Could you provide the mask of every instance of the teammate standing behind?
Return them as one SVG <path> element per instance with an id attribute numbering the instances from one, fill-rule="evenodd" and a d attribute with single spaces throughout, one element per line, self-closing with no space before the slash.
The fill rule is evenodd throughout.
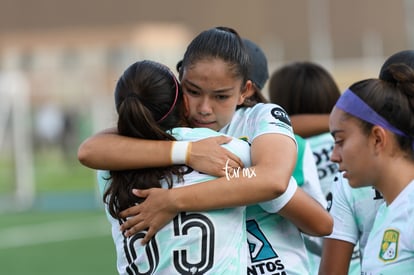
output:
<path id="1" fill-rule="evenodd" d="M 316 122 L 308 124 L 317 125 L 318 117 L 328 116 L 340 95 L 339 89 L 332 76 L 321 66 L 315 63 L 309 62 L 294 62 L 289 64 L 285 65 L 273 72 L 269 81 L 269 95 L 270 101 L 281 105 L 291 117 L 308 115 L 316 115 Z M 328 130 L 328 124 L 325 124 L 326 131 L 306 138 L 310 145 L 313 156 L 314 163 L 304 163 L 303 167 L 316 164 L 319 179 L 319 183 L 325 198 L 324 206 L 331 204 L 332 198 L 331 191 L 333 182 L 338 170 L 337 165 L 330 160 L 330 155 L 334 146 L 333 139 Z M 322 251 L 322 238 L 306 238 L 306 243 L 310 256 L 312 267 L 312 274 L 317 274 L 319 268 L 320 258 Z M 354 274 L 359 274 L 358 266 L 360 261 L 356 258 L 356 269 Z M 294 128 L 295 133 L 302 131 L 299 124 L 298 128 Z"/>
<path id="2" fill-rule="evenodd" d="M 331 75 L 322 67 L 316 63 L 306 62 L 295 62 L 287 65 L 280 68 L 273 73 L 269 82 L 269 95 L 271 102 L 276 102 L 284 108 L 290 116 L 309 114 L 323 114 L 328 115 L 332 109 L 340 95 L 339 89 Z M 330 154 L 333 148 L 333 139 L 329 132 L 327 131 L 318 135 L 305 138 L 309 141 L 314 154 L 322 189 L 325 195 L 328 199 L 332 182 L 334 177 L 337 172 L 337 165 L 330 160 Z"/>
<path id="3" fill-rule="evenodd" d="M 346 180 L 340 174 L 333 190 L 333 200 L 330 212 L 334 219 L 334 229 L 331 235 L 325 237 L 324 239 L 322 260 L 319 274 L 324 275 L 335 274 L 344 275 L 348 274 L 348 267 L 355 244 L 358 244 L 362 261 L 362 259 L 369 234 L 370 232 L 378 209 L 384 200 L 381 193 L 372 187 L 351 188 Z M 388 69 L 391 64 L 404 64 L 414 69 L 414 50 L 404 50 L 391 55 L 384 63 L 381 68 L 379 76 L 381 80 L 393 81 L 393 78 Z"/>
<path id="4" fill-rule="evenodd" d="M 335 145 L 331 159 L 339 164 L 339 168 L 352 187 L 374 186 L 383 196 L 385 201 L 379 208 L 366 244 L 362 261 L 361 274 L 412 274 L 414 266 L 414 245 L 412 238 L 414 231 L 414 224 L 411 219 L 414 213 L 414 70 L 403 64 L 394 64 L 387 67 L 386 71 L 389 77 L 386 81 L 379 79 L 369 79 L 357 82 L 352 85 L 342 94 L 330 116 L 330 130 L 335 140 Z"/>
<path id="5" fill-rule="evenodd" d="M 176 216 L 174 220 L 161 229 L 148 244 L 143 245 L 139 242 L 146 232 L 140 232 L 132 237 L 125 237 L 118 227 L 125 221 L 118 213 L 142 201 L 132 194 L 132 188 L 174 188 L 212 179 L 215 177 L 200 173 L 185 166 L 168 166 L 157 168 L 128 170 L 118 171 L 99 171 L 98 180 L 107 208 L 108 218 L 112 224 L 112 231 L 117 253 L 117 266 L 119 274 L 221 274 L 225 271 L 234 274 L 244 274 L 247 267 L 247 255 L 245 221 L 245 206 L 205 212 L 183 212 Z M 219 136 L 217 132 L 204 128 L 173 128 L 182 124 L 182 93 L 177 81 L 172 73 L 166 66 L 150 61 L 141 61 L 133 64 L 127 68 L 117 83 L 115 91 L 115 101 L 118 114 L 118 131 L 120 135 L 137 138 L 144 138 L 154 140 L 178 140 L 192 141 L 210 136 Z M 250 166 L 250 147 L 245 141 L 233 139 L 226 147 L 240 157 L 246 167 Z"/>
<path id="6" fill-rule="evenodd" d="M 317 201 L 324 207 L 326 207 L 326 201 L 322 192 L 319 181 L 318 174 L 313 155 L 309 144 L 306 140 L 295 134 L 295 138 L 298 145 L 298 158 L 293 172 L 293 176 L 298 184 L 303 190 Z M 244 39 L 244 43 L 249 54 L 250 60 L 249 75 L 249 79 L 252 80 L 253 86 L 257 93 L 261 93 L 262 88 L 264 87 L 269 77 L 267 59 L 264 53 L 259 46 L 250 40 Z M 273 230 L 273 235 L 271 239 L 274 247 L 281 251 L 282 255 L 289 255 L 292 257 L 299 252 L 298 246 L 283 245 L 285 242 L 278 241 L 276 244 L 276 240 L 285 238 L 282 230 Z M 255 240 L 254 234 L 249 234 L 249 226 L 253 226 L 250 231 L 254 232 L 256 226 L 254 221 L 260 219 L 260 211 L 256 212 L 252 211 L 258 208 L 251 207 L 247 207 L 247 216 L 251 218 L 248 222 L 248 239 Z M 269 222 L 269 228 L 276 226 L 283 226 L 283 224 L 288 222 L 276 214 L 272 218 L 280 223 L 277 224 L 273 221 Z M 307 268 L 307 272 L 310 268 L 310 261 Z M 307 258 L 305 262 L 309 262 Z M 294 272 L 299 272 L 299 269 Z M 276 104 L 278 102 L 272 102 Z"/>
<path id="7" fill-rule="evenodd" d="M 293 173 L 293 175 L 297 183 L 304 191 L 310 195 L 323 206 L 326 207 L 326 201 L 322 192 L 318 177 L 318 173 L 309 142 L 296 134 L 294 135 L 298 145 L 298 158 Z M 267 59 L 261 48 L 256 44 L 250 40 L 244 39 L 244 43 L 249 54 L 250 60 L 249 75 L 249 79 L 252 80 L 253 86 L 257 93 L 262 93 L 261 91 L 265 85 L 269 77 Z M 278 102 L 274 102 L 273 103 L 278 104 Z"/>

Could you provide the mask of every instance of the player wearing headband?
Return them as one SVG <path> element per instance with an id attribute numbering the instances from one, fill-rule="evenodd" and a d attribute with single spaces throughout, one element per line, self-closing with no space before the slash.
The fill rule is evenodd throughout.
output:
<path id="1" fill-rule="evenodd" d="M 414 70 L 403 64 L 393 64 L 386 68 L 388 80 L 370 79 L 357 82 L 344 92 L 338 101 L 330 116 L 330 130 L 335 140 L 335 146 L 331 157 L 332 161 L 337 162 L 344 178 L 348 180 L 350 186 L 354 188 L 372 186 L 382 194 L 384 202 L 379 206 L 365 246 L 362 261 L 362 274 L 411 274 L 414 266 L 414 245 L 412 238 L 414 231 L 414 225 L 411 220 L 414 213 Z"/>
<path id="2" fill-rule="evenodd" d="M 334 219 L 334 228 L 332 234 L 326 237 L 324 241 L 323 255 L 321 265 L 319 272 L 320 275 L 329 274 L 349 274 L 351 267 L 349 266 L 351 258 L 354 259 L 352 252 L 353 247 L 358 248 L 360 257 L 358 260 L 360 266 L 361 257 L 364 253 L 366 243 L 374 221 L 377 210 L 384 200 L 381 193 L 371 186 L 358 188 L 352 188 L 342 176 L 338 174 L 333 186 L 332 194 L 333 198 L 330 213 Z M 391 64 L 405 64 L 414 69 L 414 51 L 410 50 L 404 50 L 395 53 L 388 58 L 381 67 L 379 78 L 386 81 L 393 81 L 393 77 L 388 69 Z"/>
<path id="3" fill-rule="evenodd" d="M 117 266 L 119 274 L 222 274 L 227 271 L 231 274 L 245 274 L 247 266 L 247 249 L 245 219 L 245 206 L 204 212 L 181 212 L 168 224 L 160 230 L 148 244 L 142 246 L 141 241 L 146 232 L 140 232 L 131 237 L 125 237 L 118 227 L 126 220 L 119 217 L 121 211 L 141 201 L 131 193 L 133 188 L 145 189 L 153 187 L 173 188 L 213 179 L 214 177 L 200 173 L 185 166 L 169 166 L 161 168 L 141 169 L 117 171 L 98 171 L 98 180 L 100 189 L 104 196 L 108 218 L 112 225 L 112 231 L 117 253 Z M 143 61 L 132 64 L 123 74 L 115 87 L 115 102 L 118 115 L 118 130 L 120 135 L 157 140 L 168 140 L 193 141 L 210 136 L 216 136 L 220 134 L 207 128 L 172 128 L 181 124 L 181 114 L 183 98 L 181 90 L 174 76 L 167 67 L 152 61 Z M 224 146 L 243 160 L 245 167 L 250 166 L 250 148 L 246 142 L 234 139 Z M 250 172 L 243 170 L 246 175 Z"/>

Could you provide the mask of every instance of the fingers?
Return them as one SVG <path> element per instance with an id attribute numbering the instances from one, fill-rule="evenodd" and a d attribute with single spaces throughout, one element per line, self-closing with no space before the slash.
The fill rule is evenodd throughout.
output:
<path id="1" fill-rule="evenodd" d="M 138 205 L 134 205 L 136 206 L 133 206 L 121 212 L 120 211 L 120 216 L 121 218 L 125 218 L 133 216 L 138 215 L 140 211 L 139 212 L 140 206 Z"/>
<path id="2" fill-rule="evenodd" d="M 157 231 L 155 230 L 151 230 L 151 227 L 147 232 L 144 237 L 141 241 L 141 244 L 144 245 L 148 243 L 150 241 Z"/>
<path id="3" fill-rule="evenodd" d="M 244 165 L 240 158 L 234 154 L 227 150 L 223 148 L 223 150 L 228 153 L 226 153 L 226 157 L 228 161 L 228 165 L 232 167 L 244 167 Z M 216 138 L 219 145 L 225 144 L 229 143 L 232 139 L 232 137 L 226 136 L 220 136 Z"/>
<path id="4" fill-rule="evenodd" d="M 149 194 L 149 189 L 143 190 L 137 189 L 133 189 L 132 192 L 135 196 L 142 198 L 146 198 Z"/>
<path id="5" fill-rule="evenodd" d="M 129 237 L 133 236 L 134 235 L 139 232 L 141 232 L 145 230 L 144 226 L 140 224 L 135 224 L 130 227 L 127 226 L 128 225 L 122 224 L 126 226 L 122 226 L 121 225 L 121 231 L 125 232 L 124 233 L 124 236 Z M 122 228 L 127 227 L 129 227 L 123 231 Z"/>
<path id="6" fill-rule="evenodd" d="M 234 167 L 243 167 L 244 165 L 240 158 L 234 154 L 227 150 L 225 151 L 227 152 L 226 156 L 229 161 L 228 162 L 229 166 Z M 218 141 L 220 145 L 229 143 L 232 139 L 232 137 L 226 136 L 220 136 L 217 141 Z"/>
<path id="7" fill-rule="evenodd" d="M 243 162 L 239 159 L 235 160 L 230 158 L 228 158 L 227 165 L 228 167 L 232 167 L 233 169 L 233 167 L 237 168 L 238 167 L 243 168 L 244 166 Z"/>
<path id="8" fill-rule="evenodd" d="M 219 145 L 225 144 L 229 143 L 232 139 L 232 137 L 226 136 L 223 135 L 223 136 L 214 137 Z"/>
<path id="9" fill-rule="evenodd" d="M 121 231 L 125 231 L 127 232 L 131 230 L 131 232 L 135 232 L 133 231 L 137 230 L 132 228 L 136 228 L 140 221 L 140 219 L 136 216 L 129 219 L 122 224 L 121 223 L 120 229 Z M 123 235 L 129 236 L 133 234 L 128 233 L 126 234 Z"/>
<path id="10" fill-rule="evenodd" d="M 123 223 L 120 227 L 120 229 L 123 233 L 125 237 L 130 237 L 134 235 L 139 232 L 144 232 L 146 229 L 147 231 L 145 235 L 143 239 L 142 237 L 141 244 L 143 245 L 147 244 L 156 233 L 157 231 L 159 231 L 152 227 L 147 228 L 147 226 L 136 217 L 130 219 Z"/>

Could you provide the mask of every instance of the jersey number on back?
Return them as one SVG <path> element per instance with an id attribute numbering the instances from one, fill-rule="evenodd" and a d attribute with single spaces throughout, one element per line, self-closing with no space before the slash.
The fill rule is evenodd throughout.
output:
<path id="1" fill-rule="evenodd" d="M 204 274 L 210 270 L 214 263 L 214 252 L 215 232 L 213 224 L 206 216 L 199 213 L 189 213 L 182 212 L 174 218 L 173 222 L 174 228 L 174 236 L 181 237 L 193 234 L 197 235 L 199 239 L 195 247 L 199 247 L 198 256 L 192 249 L 191 253 L 186 249 L 179 249 L 172 251 L 174 266 L 178 274 Z M 138 256 L 134 248 L 134 243 L 138 240 L 144 238 L 145 232 L 139 232 L 129 240 L 125 239 L 125 243 L 124 247 L 129 264 L 127 271 L 128 274 L 152 274 L 156 271 L 159 264 L 159 255 L 158 245 L 155 237 L 145 246 L 145 251 L 148 267 L 146 271 L 139 271 L 135 261 Z"/>

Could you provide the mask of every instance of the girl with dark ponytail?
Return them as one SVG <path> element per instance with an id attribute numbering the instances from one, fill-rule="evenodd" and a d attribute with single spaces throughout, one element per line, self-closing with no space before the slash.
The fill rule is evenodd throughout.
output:
<path id="1" fill-rule="evenodd" d="M 338 164 L 344 178 L 348 180 L 350 186 L 354 188 L 369 186 L 375 187 L 377 201 L 385 200 L 374 208 L 369 204 L 363 204 L 361 200 L 354 201 L 364 209 L 357 209 L 352 219 L 358 220 L 365 226 L 362 232 L 367 239 L 362 239 L 363 251 L 361 274 L 411 274 L 414 266 L 414 246 L 412 240 L 414 233 L 414 224 L 411 219 L 414 214 L 414 69 L 402 63 L 393 63 L 382 70 L 383 79 L 368 79 L 357 82 L 352 85 L 342 94 L 330 115 L 330 130 L 335 140 L 335 145 L 331 159 Z M 372 217 L 366 214 L 362 214 L 363 219 L 357 214 L 366 211 L 372 213 Z M 329 254 L 325 253 L 322 262 L 328 263 Z M 341 216 L 342 224 L 347 224 L 345 217 Z"/>
<path id="2" fill-rule="evenodd" d="M 322 259 L 319 272 L 320 275 L 329 274 L 342 274 L 357 275 L 361 274 L 360 265 L 367 241 L 369 235 L 379 208 L 384 201 L 383 194 L 371 186 L 356 188 L 351 188 L 341 173 L 337 175 L 332 194 L 333 199 L 330 213 L 334 220 L 334 226 L 333 233 L 324 239 Z M 372 107 L 384 119 L 401 130 L 402 135 L 394 135 L 397 141 L 409 154 L 411 141 L 407 136 L 412 136 L 413 98 L 412 94 L 414 59 L 414 50 L 404 50 L 395 53 L 386 59 L 380 70 L 379 77 L 383 82 L 376 80 L 364 81 L 350 88 Z M 373 124 L 361 121 L 361 123 L 368 132 L 372 129 Z M 351 260 L 359 259 L 358 266 L 349 264 Z M 367 90 L 373 88 L 371 92 L 360 92 L 360 90 Z M 352 253 L 354 248 L 356 253 Z"/>
<path id="3" fill-rule="evenodd" d="M 180 124 L 180 113 L 182 102 L 182 92 L 175 77 L 169 69 L 161 64 L 146 60 L 132 64 L 128 67 L 118 81 L 115 90 L 115 103 L 118 116 L 117 128 L 120 135 L 136 138 L 155 140 L 176 140 L 168 131 Z M 115 171 L 110 171 L 112 181 L 105 193 L 104 199 L 108 200 L 109 212 L 113 217 L 119 217 L 119 212 L 141 201 L 131 192 L 135 188 L 147 189 L 154 187 L 161 187 L 160 181 L 164 179 L 170 189 L 175 175 L 180 182 L 183 174 L 179 166 L 169 166 L 165 167 Z"/>
<path id="4" fill-rule="evenodd" d="M 247 247 L 245 225 L 245 207 L 234 207 L 218 210 L 179 213 L 172 221 L 168 223 L 145 245 L 141 242 L 147 231 L 143 230 L 131 237 L 126 236 L 119 228 L 127 219 L 121 217 L 121 211 L 140 203 L 146 199 L 133 196 L 133 189 L 147 189 L 151 188 L 166 189 L 174 188 L 214 179 L 215 177 L 200 173 L 184 165 L 171 165 L 165 167 L 102 171 L 98 171 L 98 182 L 104 198 L 108 218 L 112 225 L 112 232 L 117 254 L 117 266 L 119 274 L 217 274 L 227 270 L 232 274 L 245 274 L 247 267 Z M 192 129 L 178 126 L 186 125 L 182 118 L 185 110 L 181 88 L 172 72 L 165 66 L 156 62 L 145 60 L 133 64 L 127 68 L 118 81 L 115 90 L 115 103 L 118 116 L 117 128 L 119 135 L 139 139 L 172 141 L 177 144 L 185 144 L 206 137 L 222 135 L 215 131 L 204 128 Z M 246 167 L 250 166 L 250 147 L 245 141 L 230 139 L 231 141 L 223 146 L 239 157 Z M 231 231 L 232 237 L 227 233 Z"/>

